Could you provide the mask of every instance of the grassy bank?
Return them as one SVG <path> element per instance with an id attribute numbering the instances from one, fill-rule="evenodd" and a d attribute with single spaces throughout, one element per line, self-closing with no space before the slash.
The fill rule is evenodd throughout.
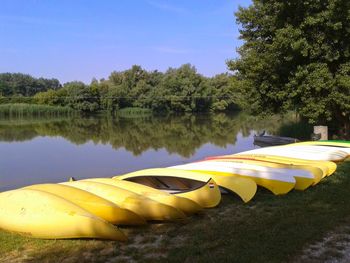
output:
<path id="1" fill-rule="evenodd" d="M 83 261 L 94 262 L 103 262 L 107 260 L 127 262 L 132 259 L 153 262 L 161 261 L 178 262 L 300 262 L 300 256 L 310 244 L 319 241 L 336 228 L 350 224 L 350 163 L 343 163 L 334 175 L 325 179 L 318 185 L 304 192 L 294 191 L 284 196 L 274 196 L 261 188 L 252 202 L 244 204 L 235 197 L 225 196 L 222 203 L 218 208 L 207 210 L 203 213 L 192 217 L 185 224 L 168 224 L 152 225 L 142 228 L 125 229 L 131 239 L 126 243 L 89 240 L 59 240 L 55 241 L 28 239 L 0 231 L 0 261 L 11 260 L 17 260 L 22 262 L 59 261 L 65 259 L 69 262 Z M 336 246 L 329 248 L 319 261 L 340 255 L 339 251 L 344 248 Z M 314 260 L 311 255 L 308 260 Z"/>
<path id="2" fill-rule="evenodd" d="M 65 116 L 72 115 L 75 111 L 68 107 L 55 106 L 43 105 L 32 104 L 20 103 L 15 103 L 13 104 L 0 104 L 0 116 L 11 117 L 27 117 L 48 116 Z"/>

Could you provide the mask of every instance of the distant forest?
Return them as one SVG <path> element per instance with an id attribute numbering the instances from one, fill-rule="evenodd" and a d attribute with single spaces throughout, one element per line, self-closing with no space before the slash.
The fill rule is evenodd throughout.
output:
<path id="1" fill-rule="evenodd" d="M 0 103 L 4 104 L 13 103 L 26 103 L 69 107 L 81 112 L 92 113 L 104 111 L 114 113 L 123 108 L 140 108 L 149 109 L 155 112 L 194 112 L 225 111 L 236 110 L 240 108 L 239 84 L 235 77 L 227 73 L 217 75 L 211 78 L 199 74 L 194 66 L 186 64 L 178 68 L 170 68 L 164 73 L 157 71 L 147 71 L 140 66 L 135 65 L 130 69 L 118 72 L 112 72 L 108 78 L 99 80 L 93 79 L 89 85 L 79 81 L 70 82 L 62 84 L 56 79 L 35 78 L 29 75 L 18 73 L 6 73 L 0 74 Z"/>

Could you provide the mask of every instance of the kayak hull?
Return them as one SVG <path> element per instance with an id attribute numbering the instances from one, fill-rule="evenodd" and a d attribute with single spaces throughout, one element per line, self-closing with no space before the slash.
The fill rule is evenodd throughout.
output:
<path id="1" fill-rule="evenodd" d="M 296 146 L 319 146 L 328 147 L 335 150 L 335 149 L 343 151 L 347 153 L 349 157 L 350 153 L 350 143 L 345 141 L 309 141 L 305 142 L 299 142 L 291 145 Z"/>
<path id="2" fill-rule="evenodd" d="M 77 205 L 86 210 L 94 215 L 98 216 L 111 223 L 116 225 L 120 225 L 125 224 L 127 218 L 129 214 L 129 212 L 122 208 L 109 201 L 89 192 L 82 190 L 78 188 L 65 185 L 57 184 L 37 184 L 39 185 L 34 185 L 23 188 L 23 189 L 27 189 L 38 190 L 54 194 L 71 202 Z"/>
<path id="3" fill-rule="evenodd" d="M 335 149 L 327 149 L 326 147 L 318 146 L 299 146 L 287 145 L 285 146 L 278 146 L 268 147 L 257 149 L 247 151 L 236 154 L 239 155 L 252 155 L 256 154 L 269 155 L 287 158 L 292 158 L 316 161 L 328 161 L 339 162 L 344 160 L 348 155 L 347 153 L 338 149 L 334 150 Z"/>
<path id="4" fill-rule="evenodd" d="M 91 214 L 80 207 L 64 199 L 50 193 L 29 189 L 20 189 L 11 191 L 0 193 L 0 228 L 4 230 L 35 238 L 50 239 L 92 238 L 125 241 L 126 237 L 119 229 L 106 221 Z"/>
<path id="5" fill-rule="evenodd" d="M 71 182 L 67 182 L 63 184 L 75 187 L 90 192 L 103 198 L 115 204 L 120 207 L 125 209 L 134 214 L 134 218 L 130 218 L 127 222 L 134 222 L 135 219 L 137 223 L 140 219 L 142 224 L 145 223 L 144 220 L 157 221 L 168 221 L 182 219 L 186 217 L 182 212 L 173 207 L 159 203 L 150 199 L 118 187 L 102 183 L 95 182 L 89 181 L 75 181 Z"/>
<path id="6" fill-rule="evenodd" d="M 241 159 L 246 160 L 244 159 L 255 160 L 272 162 L 282 164 L 296 165 L 294 166 L 304 165 L 318 168 L 322 170 L 323 178 L 326 176 L 332 175 L 336 170 L 337 168 L 337 164 L 333 162 L 329 161 L 317 161 L 307 160 L 295 158 L 291 158 L 278 156 L 261 154 L 233 154 L 235 155 L 230 155 L 224 156 L 222 157 L 227 157 L 237 159 Z"/>
<path id="7" fill-rule="evenodd" d="M 293 176 L 287 176 L 279 174 L 273 174 L 265 172 L 242 169 L 237 170 L 231 166 L 229 162 L 220 162 L 202 161 L 204 162 L 191 163 L 183 165 L 175 166 L 173 168 L 186 170 L 209 174 L 215 176 L 221 176 L 240 177 L 249 179 L 254 181 L 256 184 L 269 190 L 276 195 L 285 194 L 292 190 L 295 186 L 296 181 Z M 236 174 L 239 170 L 240 174 Z"/>
<path id="8" fill-rule="evenodd" d="M 208 161 L 213 160 L 222 162 L 223 161 L 253 165 L 258 165 L 263 167 L 267 167 L 277 169 L 292 169 L 296 171 L 306 171 L 311 175 L 304 177 L 297 174 L 295 175 L 296 182 L 295 189 L 298 190 L 303 190 L 307 189 L 310 185 L 314 185 L 320 182 L 325 175 L 320 168 L 305 165 L 301 165 L 295 166 L 297 165 L 278 163 L 274 162 L 265 160 L 245 159 L 241 159 L 233 157 L 224 157 L 211 157 L 204 159 Z"/>
<path id="9" fill-rule="evenodd" d="M 163 204 L 171 206 L 176 208 L 184 212 L 185 214 L 190 215 L 198 212 L 204 209 L 200 205 L 193 201 L 189 199 L 169 194 L 159 190 L 143 185 L 123 180 L 118 180 L 118 177 L 115 177 L 115 179 L 109 178 L 99 178 L 87 179 L 83 181 L 91 181 L 103 183 L 115 186 L 132 192 L 143 196 Z"/>

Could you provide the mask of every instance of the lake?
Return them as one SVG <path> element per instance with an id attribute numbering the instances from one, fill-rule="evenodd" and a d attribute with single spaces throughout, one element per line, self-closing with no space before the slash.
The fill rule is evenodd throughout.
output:
<path id="1" fill-rule="evenodd" d="M 189 115 L 167 117 L 115 118 L 104 116 L 94 117 L 44 118 L 13 118 L 0 119 L 0 191 L 12 189 L 36 183 L 55 183 L 65 181 L 72 177 L 79 179 L 97 177 L 109 177 L 145 168 L 164 167 L 199 160 L 207 156 L 229 154 L 240 152 L 258 147 L 253 144 L 253 135 L 264 130 L 269 134 L 298 137 L 297 138 L 310 136 L 309 129 L 305 125 L 295 121 L 296 117 L 292 115 L 280 116 L 276 115 L 264 118 L 252 116 L 242 113 L 237 114 Z"/>

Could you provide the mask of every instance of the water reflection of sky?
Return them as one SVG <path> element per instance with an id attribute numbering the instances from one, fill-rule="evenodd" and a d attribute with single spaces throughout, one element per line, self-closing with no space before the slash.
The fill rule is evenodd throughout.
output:
<path id="1" fill-rule="evenodd" d="M 195 151 L 195 154 L 188 158 L 183 157 L 175 153 L 169 153 L 163 148 L 158 150 L 150 149 L 137 156 L 126 150 L 124 148 L 114 149 L 108 144 L 95 144 L 91 141 L 81 145 L 76 145 L 61 137 L 37 137 L 31 140 L 20 142 L 0 142 L 0 191 L 19 187 L 36 183 L 44 183 L 65 181 L 72 176 L 77 178 L 106 177 L 146 168 L 155 167 L 164 167 L 199 160 L 208 156 L 234 153 L 254 148 L 252 136 L 244 137 L 238 132 L 236 143 L 229 143 L 224 147 L 220 147 L 210 143 L 204 144 Z"/>
<path id="2" fill-rule="evenodd" d="M 190 115 L 146 118 L 112 118 L 108 116 L 57 118 L 50 119 L 42 118 L 0 119 L 0 191 L 37 183 L 54 183 L 64 181 L 73 176 L 78 179 L 96 177 L 106 177 L 146 168 L 157 167 L 165 167 L 200 160 L 208 156 L 237 153 L 254 148 L 253 141 L 253 135 L 263 130 L 271 134 L 290 136 L 289 132 L 293 130 L 298 131 L 295 127 L 304 132 L 304 126 L 295 125 L 294 115 L 279 116 L 275 115 L 268 118 L 260 118 L 241 112 L 230 114 Z"/>

